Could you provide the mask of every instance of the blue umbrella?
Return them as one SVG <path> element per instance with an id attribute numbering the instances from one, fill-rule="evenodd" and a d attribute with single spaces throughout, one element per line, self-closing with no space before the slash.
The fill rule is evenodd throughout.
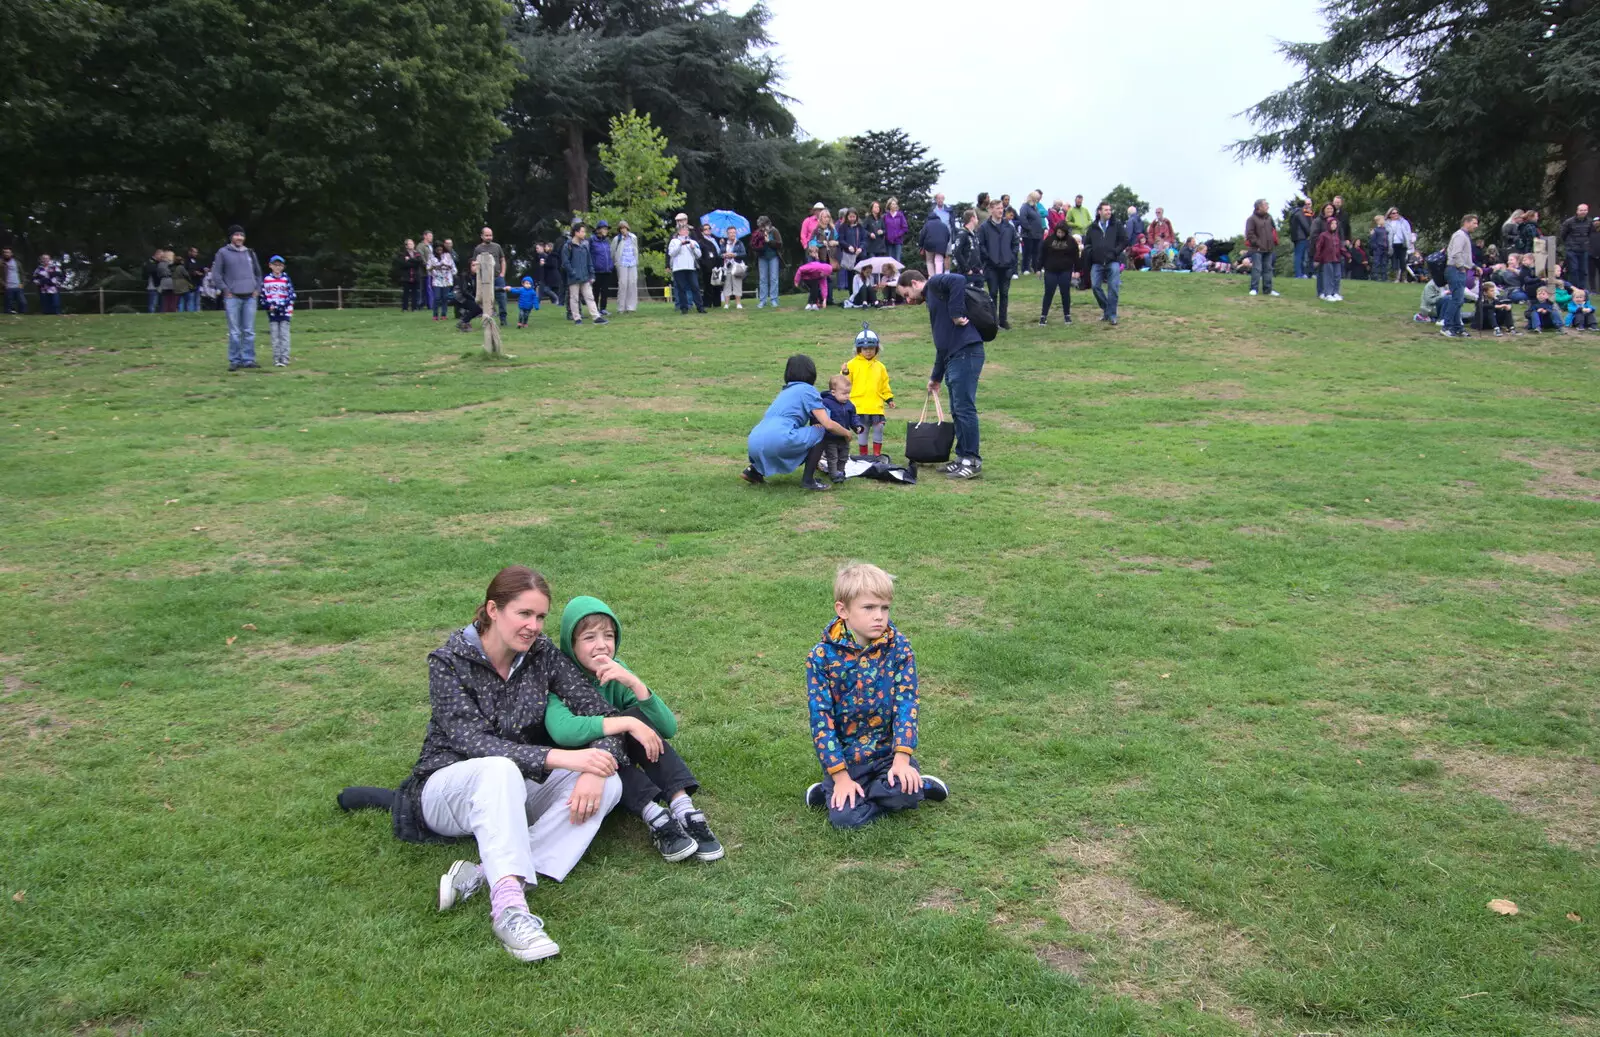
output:
<path id="1" fill-rule="evenodd" d="M 701 216 L 701 225 L 710 224 L 716 237 L 725 238 L 727 228 L 731 226 L 736 228 L 739 238 L 747 237 L 751 231 L 749 220 L 734 211 L 718 209 Z"/>

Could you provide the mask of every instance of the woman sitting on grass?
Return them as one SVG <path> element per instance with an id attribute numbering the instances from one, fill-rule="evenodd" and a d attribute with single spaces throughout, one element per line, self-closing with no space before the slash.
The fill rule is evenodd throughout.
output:
<path id="1" fill-rule="evenodd" d="M 815 386 L 817 370 L 810 356 L 798 354 L 788 358 L 784 374 L 784 386 L 747 438 L 749 466 L 740 475 L 748 482 L 759 485 L 768 476 L 785 474 L 803 466 L 802 486 L 810 490 L 828 490 L 830 486 L 816 479 L 816 470 L 823 451 L 824 437 L 829 433 L 849 439 L 854 433 L 831 419 Z"/>
<path id="2" fill-rule="evenodd" d="M 622 793 L 617 768 L 628 763 L 620 737 L 604 736 L 583 749 L 555 749 L 544 724 L 551 695 L 560 699 L 575 716 L 614 714 L 585 673 L 544 635 L 542 627 L 550 606 L 550 589 L 541 574 L 513 565 L 494 576 L 472 624 L 455 632 L 428 658 L 431 716 L 418 763 L 398 790 L 348 788 L 338 797 L 342 807 L 392 806 L 394 835 L 409 842 L 440 842 L 474 836 L 482 864 L 458 860 L 439 880 L 439 909 L 443 912 L 488 885 L 493 932 L 512 956 L 527 962 L 555 955 L 559 951 L 525 901 L 525 886 L 536 884 L 538 874 L 561 882 L 580 858 Z"/>

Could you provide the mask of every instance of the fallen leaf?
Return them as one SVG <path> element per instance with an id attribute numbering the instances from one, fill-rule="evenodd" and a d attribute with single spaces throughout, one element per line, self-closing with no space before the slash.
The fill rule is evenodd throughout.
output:
<path id="1" fill-rule="evenodd" d="M 242 625 L 241 629 L 249 631 L 256 631 L 257 627 L 252 623 L 247 623 Z"/>
<path id="2" fill-rule="evenodd" d="M 178 498 L 174 498 L 170 499 L 167 499 L 163 502 L 167 505 L 170 505 L 178 503 L 180 499 Z"/>
<path id="3" fill-rule="evenodd" d="M 661 508 L 657 510 L 662 513 L 665 513 L 667 509 L 663 508 Z"/>
<path id="4" fill-rule="evenodd" d="M 166 810 L 170 811 L 174 811 L 175 809 L 169 801 L 164 801 L 163 804 Z"/>
<path id="5" fill-rule="evenodd" d="M 1170 673 L 1164 673 L 1160 675 L 1160 679 L 1166 679 L 1170 678 Z"/>
<path id="6" fill-rule="evenodd" d="M 121 683 L 120 687 L 125 688 L 131 687 L 132 685 L 131 681 L 125 681 Z"/>
<path id="7" fill-rule="evenodd" d="M 1570 921 L 1576 923 L 1580 923 L 1583 921 L 1582 916 L 1574 912 L 1568 912 L 1565 917 Z"/>
<path id="8" fill-rule="evenodd" d="M 305 433 L 309 431 L 308 429 L 304 428 L 303 428 L 299 430 L 301 433 Z"/>
<path id="9" fill-rule="evenodd" d="M 226 637 L 226 644 L 230 646 L 237 640 L 237 635 Z"/>
<path id="10" fill-rule="evenodd" d="M 208 527 L 201 525 L 199 526 L 192 527 L 192 531 L 203 531 Z"/>
<path id="11" fill-rule="evenodd" d="M 1517 904 L 1512 901 L 1504 899 L 1496 898 L 1487 902 L 1486 907 L 1492 912 L 1503 915 L 1516 915 L 1520 912 Z"/>
<path id="12" fill-rule="evenodd" d="M 12 895 L 12 899 L 14 902 L 21 903 L 25 901 L 25 890 L 18 890 Z"/>

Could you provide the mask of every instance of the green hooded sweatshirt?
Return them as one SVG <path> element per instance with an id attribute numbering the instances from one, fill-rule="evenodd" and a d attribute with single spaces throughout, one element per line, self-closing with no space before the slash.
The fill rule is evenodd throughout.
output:
<path id="1" fill-rule="evenodd" d="M 604 736 L 602 716 L 576 716 L 555 696 L 551 696 L 545 718 L 545 727 L 556 745 L 564 747 L 583 747 Z M 613 680 L 602 684 L 596 683 L 599 693 L 620 712 L 637 706 L 649 724 L 665 739 L 676 735 L 676 717 L 655 692 L 641 702 L 632 690 L 619 681 Z M 569 602 L 563 611 L 559 644 L 562 652 L 574 661 L 578 662 L 573 645 L 573 634 L 578 624 L 587 616 L 601 614 L 610 618 L 616 631 L 617 647 L 621 645 L 620 623 L 613 612 L 603 601 L 591 596 L 580 596 Z M 627 666 L 619 658 L 617 664 Z"/>

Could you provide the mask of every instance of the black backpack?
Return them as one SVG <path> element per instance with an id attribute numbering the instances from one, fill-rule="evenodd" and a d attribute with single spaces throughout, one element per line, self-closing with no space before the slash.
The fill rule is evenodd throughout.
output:
<path id="1" fill-rule="evenodd" d="M 976 286 L 968 285 L 965 290 L 967 315 L 968 321 L 979 333 L 984 342 L 992 342 L 997 337 L 999 328 L 993 305 L 986 291 Z"/>
<path id="2" fill-rule="evenodd" d="M 1447 286 L 1448 282 L 1446 271 L 1447 267 L 1446 252 L 1442 250 L 1428 255 L 1425 260 L 1427 269 L 1431 278 L 1436 285 L 1442 288 Z"/>

